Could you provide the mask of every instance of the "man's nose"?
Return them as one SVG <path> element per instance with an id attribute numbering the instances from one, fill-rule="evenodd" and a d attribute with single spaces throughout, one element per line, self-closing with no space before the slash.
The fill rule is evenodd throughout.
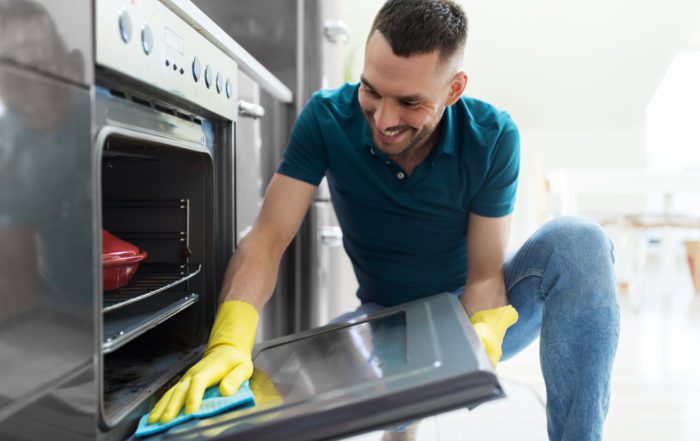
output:
<path id="1" fill-rule="evenodd" d="M 398 107 L 388 99 L 382 99 L 378 105 L 374 113 L 374 119 L 376 127 L 382 131 L 400 124 L 399 111 Z"/>

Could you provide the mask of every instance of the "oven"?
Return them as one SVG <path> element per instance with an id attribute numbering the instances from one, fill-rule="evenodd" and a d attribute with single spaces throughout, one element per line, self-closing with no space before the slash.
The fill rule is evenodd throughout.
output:
<path id="1" fill-rule="evenodd" d="M 292 93 L 188 0 L 77 0 L 69 6 L 46 0 L 0 0 L 0 34 L 5 44 L 0 45 L 0 240 L 4 245 L 0 250 L 0 438 L 10 440 L 108 440 L 128 438 L 135 428 L 136 420 L 154 404 L 157 397 L 201 356 L 215 312 L 221 277 L 236 244 L 236 222 L 251 222 L 260 204 L 263 170 L 256 175 L 239 162 L 238 169 L 248 172 L 237 178 L 235 144 L 239 114 L 254 137 L 239 135 L 242 161 L 250 162 L 263 132 L 277 141 L 286 136 L 288 107 Z M 128 243 L 147 258 L 119 269 L 132 272 L 130 281 L 112 287 L 114 277 L 103 277 L 108 233 L 122 244 Z M 280 335 L 287 311 L 278 305 L 262 313 L 260 337 Z M 241 86 L 254 94 L 238 96 Z M 236 220 L 237 199 L 243 209 Z M 262 119 L 261 103 L 270 114 Z"/>
<path id="2" fill-rule="evenodd" d="M 221 277 L 235 244 L 234 134 L 237 115 L 237 63 L 164 4 L 155 0 L 138 2 L 96 1 L 96 74 L 94 92 L 94 130 L 93 157 L 95 208 L 95 254 L 100 256 L 107 245 L 102 243 L 103 230 L 148 254 L 125 286 L 107 286 L 105 260 L 98 264 L 96 315 L 98 343 L 96 378 L 100 429 L 107 439 L 119 439 L 131 432 L 137 419 L 153 405 L 155 396 L 202 355 L 216 308 Z"/>
<path id="3" fill-rule="evenodd" d="M 189 116 L 189 120 L 173 121 L 184 118 L 184 108 L 165 112 L 166 102 L 157 105 L 131 91 L 98 77 L 102 84 L 96 88 L 95 111 L 99 128 L 94 146 L 98 212 L 96 216 L 99 227 L 147 252 L 147 258 L 141 262 L 132 279 L 123 287 L 106 291 L 99 289 L 106 282 L 97 276 L 98 309 L 96 313 L 99 339 L 97 382 L 102 427 L 110 429 L 145 412 L 146 400 L 171 378 L 201 355 L 216 304 L 216 256 L 231 252 L 225 241 L 214 240 L 227 230 L 226 219 L 217 217 L 226 206 L 216 207 L 219 195 L 215 182 L 226 178 L 215 171 L 214 150 L 230 148 L 231 122 L 206 120 L 199 112 Z M 102 234 L 98 234 L 94 243 L 100 251 Z M 170 133 L 162 129 L 177 128 Z"/>

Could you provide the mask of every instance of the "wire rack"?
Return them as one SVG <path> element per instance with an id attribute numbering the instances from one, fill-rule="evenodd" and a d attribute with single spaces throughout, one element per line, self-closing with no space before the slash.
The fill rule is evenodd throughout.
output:
<path id="1" fill-rule="evenodd" d="M 142 264 L 134 277 L 127 286 L 116 290 L 104 292 L 103 297 L 103 312 L 109 312 L 145 299 L 174 287 L 183 283 L 195 276 L 201 271 L 201 265 L 169 264 Z"/>

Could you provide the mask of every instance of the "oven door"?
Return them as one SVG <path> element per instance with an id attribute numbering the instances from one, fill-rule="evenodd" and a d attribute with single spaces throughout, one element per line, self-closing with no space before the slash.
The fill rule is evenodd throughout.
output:
<path id="1" fill-rule="evenodd" d="M 254 349 L 255 370 L 250 382 L 256 397 L 256 405 L 202 420 L 194 420 L 148 439 L 169 440 L 277 440 L 281 439 L 305 441 L 339 438 L 463 407 L 474 407 L 483 402 L 504 396 L 496 376 L 456 296 L 445 293 L 349 320 L 263 343 Z"/>

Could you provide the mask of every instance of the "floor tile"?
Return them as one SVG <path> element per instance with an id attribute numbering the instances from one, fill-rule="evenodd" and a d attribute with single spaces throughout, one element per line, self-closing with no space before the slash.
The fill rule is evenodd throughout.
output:
<path id="1" fill-rule="evenodd" d="M 530 386 L 503 381 L 503 387 L 508 397 L 483 404 L 472 410 L 459 410 L 440 415 L 436 417 L 440 441 L 495 440 L 547 441 L 545 408 L 543 402 Z"/>

